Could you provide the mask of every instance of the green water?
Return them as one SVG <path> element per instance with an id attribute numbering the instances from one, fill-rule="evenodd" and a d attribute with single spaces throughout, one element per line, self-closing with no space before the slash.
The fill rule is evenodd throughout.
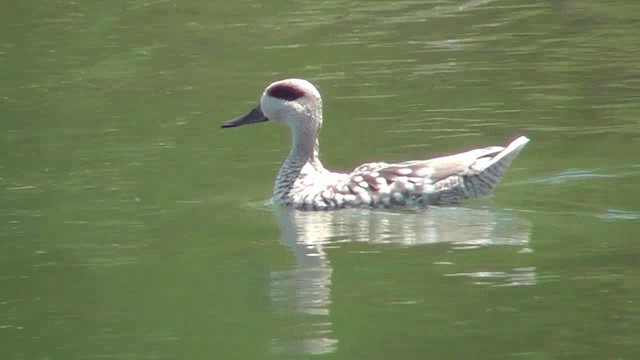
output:
<path id="1" fill-rule="evenodd" d="M 640 357 L 640 59 L 640 6 L 637 1 L 556 0 L 330 1 L 35 1 L 6 3 L 0 13 L 0 146 L 0 359 L 254 359 L 322 357 L 340 359 L 636 359 Z M 248 110 L 269 82 L 294 75 L 315 81 L 324 95 L 325 119 L 321 140 L 323 160 L 328 168 L 348 169 L 367 161 L 418 159 L 480 145 L 501 144 L 521 133 L 533 139 L 512 165 L 495 195 L 460 206 L 408 214 L 372 212 L 299 213 L 265 207 L 277 169 L 288 150 L 289 135 L 286 128 L 268 124 L 221 130 L 219 124 Z"/>

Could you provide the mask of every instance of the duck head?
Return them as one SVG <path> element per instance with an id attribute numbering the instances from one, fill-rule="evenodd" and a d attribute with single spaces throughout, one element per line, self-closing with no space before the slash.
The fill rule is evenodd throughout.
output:
<path id="1" fill-rule="evenodd" d="M 320 128 L 322 121 L 322 102 L 320 94 L 314 85 L 307 81 L 302 79 L 285 79 L 271 84 L 265 89 L 260 99 L 259 105 L 244 115 L 226 122 L 221 125 L 222 128 L 234 127 L 271 120 L 278 122 L 283 122 L 295 130 L 315 130 L 316 133 Z"/>

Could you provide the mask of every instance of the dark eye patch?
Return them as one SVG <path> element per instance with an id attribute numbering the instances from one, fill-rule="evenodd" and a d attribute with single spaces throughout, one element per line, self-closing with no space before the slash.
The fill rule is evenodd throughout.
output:
<path id="1" fill-rule="evenodd" d="M 304 96 L 305 92 L 298 87 L 290 84 L 280 84 L 273 86 L 268 89 L 267 94 L 273 97 L 289 101 L 292 101 Z"/>

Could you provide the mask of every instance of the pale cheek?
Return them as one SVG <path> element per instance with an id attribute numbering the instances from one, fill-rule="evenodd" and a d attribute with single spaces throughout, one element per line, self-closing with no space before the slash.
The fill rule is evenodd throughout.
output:
<path id="1" fill-rule="evenodd" d="M 269 117 L 273 117 L 269 120 L 281 121 L 282 119 L 282 114 L 280 110 L 274 110 L 276 111 L 271 111 L 271 116 Z"/>

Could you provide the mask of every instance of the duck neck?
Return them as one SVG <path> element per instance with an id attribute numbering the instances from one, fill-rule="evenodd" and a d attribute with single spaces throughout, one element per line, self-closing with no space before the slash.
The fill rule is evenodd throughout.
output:
<path id="1" fill-rule="evenodd" d="M 319 145 L 318 136 L 320 125 L 316 126 L 292 126 L 292 148 L 287 158 L 280 169 L 275 183 L 274 194 L 276 198 L 285 198 L 300 175 L 300 173 L 307 164 L 311 165 L 315 171 L 321 172 L 325 170 L 319 158 Z M 319 122 L 315 122 L 312 124 L 319 124 Z"/>
<path id="2" fill-rule="evenodd" d="M 320 171 L 324 170 L 319 158 L 319 144 L 318 137 L 322 124 L 322 108 L 319 106 L 314 108 L 309 108 L 302 114 L 299 113 L 294 117 L 286 121 L 291 130 L 292 138 L 292 147 L 286 162 L 290 165 L 296 165 L 301 169 L 308 162 L 315 170 Z"/>
<path id="3" fill-rule="evenodd" d="M 322 165 L 319 158 L 319 144 L 317 130 L 312 131 L 303 131 L 292 131 L 292 148 L 286 161 L 289 162 L 301 164 L 300 167 L 304 166 L 308 162 L 317 170 L 323 169 Z"/>

